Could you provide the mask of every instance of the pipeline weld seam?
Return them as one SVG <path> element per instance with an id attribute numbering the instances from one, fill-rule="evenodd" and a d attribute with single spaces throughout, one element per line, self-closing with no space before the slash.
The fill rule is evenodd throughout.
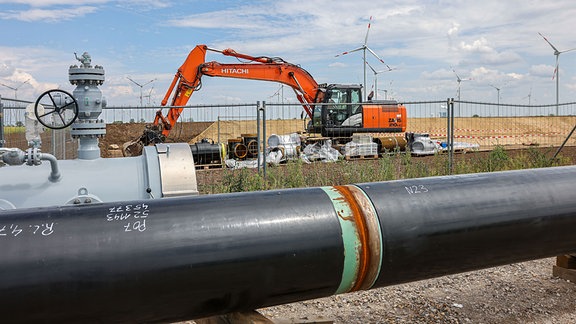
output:
<path id="1" fill-rule="evenodd" d="M 360 253 L 361 242 L 356 225 L 353 212 L 350 205 L 347 200 L 340 191 L 333 187 L 322 187 L 321 189 L 328 195 L 336 212 L 341 229 L 344 252 L 344 261 L 341 281 L 339 286 L 335 293 L 336 294 L 346 293 L 351 291 L 355 284 L 358 276 Z"/>
<path id="2" fill-rule="evenodd" d="M 379 277 L 382 266 L 384 251 L 384 243 L 382 231 L 377 213 L 373 203 L 366 193 L 359 187 L 355 185 L 350 185 L 348 186 L 355 195 L 355 197 L 362 209 L 364 218 L 366 223 L 370 242 L 370 250 L 371 254 L 370 265 L 372 273 L 366 279 L 361 289 L 366 290 L 371 289 L 374 285 Z M 376 246 L 372 246 L 373 243 Z"/>
<path id="3" fill-rule="evenodd" d="M 349 204 L 353 217 L 352 221 L 356 224 L 356 231 L 360 244 L 356 246 L 357 261 L 358 267 L 357 276 L 353 285 L 350 291 L 356 291 L 362 288 L 369 272 L 370 272 L 371 260 L 371 251 L 369 237 L 370 236 L 362 206 L 360 206 L 359 202 L 354 192 L 357 191 L 357 188 L 348 186 L 335 186 L 335 189 L 339 191 L 345 200 Z"/>

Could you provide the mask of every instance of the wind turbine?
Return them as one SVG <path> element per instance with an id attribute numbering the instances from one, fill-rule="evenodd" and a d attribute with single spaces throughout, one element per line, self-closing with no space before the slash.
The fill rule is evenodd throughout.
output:
<path id="1" fill-rule="evenodd" d="M 490 86 L 497 90 L 497 102 L 499 106 L 500 103 L 500 91 L 502 89 L 491 84 L 490 85 Z"/>
<path id="2" fill-rule="evenodd" d="M 385 100 L 389 100 L 387 99 L 390 98 L 390 100 L 397 100 L 393 97 L 394 93 L 392 90 L 393 79 L 389 83 L 388 89 L 383 89 L 378 91 L 381 91 L 385 93 Z"/>
<path id="3" fill-rule="evenodd" d="M 490 86 L 497 90 L 497 115 L 499 118 L 500 114 L 500 110 L 499 112 L 500 106 L 500 91 L 502 89 L 491 84 L 490 85 Z"/>
<path id="4" fill-rule="evenodd" d="M 371 54 L 377 58 L 380 62 L 384 64 L 390 69 L 390 67 L 371 49 L 367 46 L 367 42 L 370 29 L 371 26 L 372 16 L 370 16 L 366 34 L 364 42 L 362 46 L 352 50 L 344 52 L 335 56 L 336 57 L 337 57 L 349 54 L 358 51 L 362 50 L 363 52 L 363 61 L 366 63 L 366 51 L 370 52 Z M 363 86 L 365 90 L 366 88 L 366 80 L 367 76 L 366 72 L 366 65 L 367 64 L 363 64 L 364 70 L 364 82 Z M 364 92 L 364 100 L 366 100 L 366 89 Z"/>
<path id="5" fill-rule="evenodd" d="M 384 72 L 389 72 L 393 70 L 395 70 L 387 66 L 388 68 L 389 69 L 385 70 L 376 71 L 366 60 L 365 64 L 373 71 L 374 77 L 374 96 L 377 101 L 378 96 L 377 91 L 378 93 L 378 79 L 377 75 Z"/>
<path id="6" fill-rule="evenodd" d="M 149 81 L 143 84 L 141 84 L 137 82 L 131 78 L 129 77 L 125 77 L 129 80 L 135 84 L 140 87 L 140 106 L 142 109 L 143 105 L 143 87 L 155 81 L 156 79 L 156 78 Z M 141 117 L 140 118 L 141 112 L 139 111 L 137 111 L 138 122 L 140 121 Z"/>
<path id="7" fill-rule="evenodd" d="M 143 107 L 143 100 L 142 102 L 143 96 L 142 91 L 144 86 L 145 86 L 155 81 L 157 79 L 153 79 L 143 84 L 141 84 L 135 81 L 131 78 L 129 77 L 125 77 L 129 80 L 135 84 L 140 87 L 140 107 Z"/>
<path id="8" fill-rule="evenodd" d="M 556 64 L 553 76 L 553 80 L 555 76 L 556 78 L 556 116 L 558 116 L 559 110 L 559 58 L 560 54 L 576 50 L 576 48 L 568 49 L 569 50 L 560 51 L 543 35 L 540 33 L 538 34 L 551 46 L 554 51 L 554 55 L 556 56 Z"/>
<path id="9" fill-rule="evenodd" d="M 452 68 L 452 70 L 454 73 L 457 79 L 458 86 L 457 93 L 458 101 L 460 101 L 461 97 L 461 82 L 464 81 L 468 81 L 472 80 L 471 78 L 467 78 L 463 79 L 458 75 L 454 68 Z"/>
<path id="10" fill-rule="evenodd" d="M 12 87 L 5 84 L 1 83 L 0 84 L 1 85 L 14 91 L 15 93 L 15 98 L 13 99 L 17 100 L 17 92 L 19 88 L 30 81 L 30 79 L 27 80 L 23 82 L 19 85 L 16 87 Z"/>
<path id="11" fill-rule="evenodd" d="M 532 87 L 531 85 L 530 89 L 529 94 L 521 99 L 526 99 L 527 97 L 528 101 L 528 105 L 531 105 L 532 88 Z"/>
<path id="12" fill-rule="evenodd" d="M 453 67 L 451 68 L 456 76 L 458 85 L 457 93 L 458 103 L 458 116 L 461 116 L 460 104 L 461 94 L 461 82 L 464 81 L 468 81 L 472 80 L 471 78 L 467 78 L 463 79 L 458 75 Z"/>
<path id="13" fill-rule="evenodd" d="M 148 99 L 147 101 L 147 105 L 150 106 L 151 106 L 151 95 L 153 91 L 154 87 L 152 86 L 150 89 L 148 94 L 143 96 L 143 97 Z"/>
<path id="14" fill-rule="evenodd" d="M 526 99 L 527 97 L 528 101 L 528 115 L 529 117 L 531 113 L 530 110 L 531 103 L 532 91 L 532 85 L 530 88 L 529 94 L 521 99 Z"/>

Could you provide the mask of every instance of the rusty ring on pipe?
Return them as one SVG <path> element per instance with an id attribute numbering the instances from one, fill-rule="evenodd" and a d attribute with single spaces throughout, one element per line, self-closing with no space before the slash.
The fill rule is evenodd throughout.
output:
<path id="1" fill-rule="evenodd" d="M 368 259 L 365 278 L 362 283 L 358 288 L 360 290 L 366 290 L 372 288 L 380 273 L 382 263 L 383 251 L 383 238 L 379 220 L 376 210 L 368 196 L 359 187 L 352 185 L 346 186 L 354 197 L 356 202 L 359 206 L 364 221 L 368 255 Z"/>
<path id="2" fill-rule="evenodd" d="M 382 236 L 376 210 L 369 198 L 359 187 L 351 185 L 343 186 L 324 187 L 322 188 L 330 198 L 335 210 L 341 230 L 344 258 L 341 281 L 336 293 L 343 293 L 371 288 L 379 276 L 382 260 Z"/>

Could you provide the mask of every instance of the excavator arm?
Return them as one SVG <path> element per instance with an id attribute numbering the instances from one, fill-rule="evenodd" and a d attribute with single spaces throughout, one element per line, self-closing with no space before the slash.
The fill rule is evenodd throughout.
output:
<path id="1" fill-rule="evenodd" d="M 312 118 L 314 103 L 323 100 L 323 94 L 313 77 L 304 69 L 296 65 L 286 62 L 280 58 L 256 57 L 238 53 L 231 49 L 221 51 L 208 48 L 206 45 L 197 45 L 189 54 L 183 65 L 179 68 L 162 102 L 162 106 L 166 105 L 172 96 L 169 113 L 165 118 L 160 109 L 156 114 L 154 125 L 162 125 L 162 135 L 166 138 L 177 121 L 186 104 L 194 92 L 200 89 L 202 76 L 235 78 L 278 82 L 290 86 L 295 92 L 296 96 L 301 103 L 308 116 Z M 246 60 L 248 62 L 233 63 L 205 62 L 205 57 L 208 50 L 220 53 L 224 55 Z"/>
<path id="2" fill-rule="evenodd" d="M 280 58 L 263 56 L 255 57 L 249 55 L 238 53 L 231 49 L 221 50 L 210 49 L 205 45 L 197 45 L 189 54 L 184 62 L 177 71 L 160 105 L 165 106 L 170 102 L 168 114 L 164 116 L 161 109 L 157 111 L 152 125 L 148 125 L 141 136 L 136 140 L 124 144 L 123 149 L 124 156 L 132 156 L 141 154 L 143 146 L 163 142 L 177 122 L 185 106 L 194 92 L 199 90 L 202 85 L 201 80 L 203 76 L 235 78 L 278 82 L 290 86 L 295 92 L 297 98 L 301 103 L 308 116 L 312 118 L 315 103 L 323 102 L 325 88 L 319 86 L 310 74 L 301 67 L 287 62 Z M 205 61 L 207 51 L 217 52 L 225 56 L 235 57 L 243 62 L 228 64 L 213 61 L 209 63 Z"/>

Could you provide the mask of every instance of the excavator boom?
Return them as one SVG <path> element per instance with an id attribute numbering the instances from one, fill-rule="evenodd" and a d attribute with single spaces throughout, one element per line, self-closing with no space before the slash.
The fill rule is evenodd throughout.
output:
<path id="1" fill-rule="evenodd" d="M 202 76 L 220 77 L 246 79 L 278 82 L 289 86 L 293 89 L 307 114 L 312 119 L 314 103 L 322 100 L 317 83 L 307 71 L 296 65 L 286 62 L 280 58 L 256 57 L 238 53 L 231 49 L 221 51 L 208 48 L 206 45 L 197 45 L 189 54 L 183 65 L 179 68 L 162 102 L 162 106 L 166 105 L 172 95 L 171 108 L 165 118 L 161 111 L 157 111 L 154 125 L 162 124 L 162 134 L 167 137 L 182 112 L 183 108 L 195 91 L 200 89 Z M 208 50 L 249 61 L 245 63 L 233 63 L 205 62 L 205 57 Z"/>

